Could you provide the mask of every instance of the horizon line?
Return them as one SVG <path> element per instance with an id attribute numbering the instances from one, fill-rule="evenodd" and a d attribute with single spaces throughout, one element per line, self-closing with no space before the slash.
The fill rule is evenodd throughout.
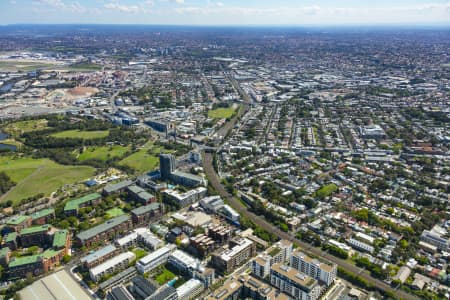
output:
<path id="1" fill-rule="evenodd" d="M 253 27 L 276 28 L 298 27 L 299 28 L 328 28 L 337 27 L 354 28 L 358 27 L 369 28 L 369 27 L 376 28 L 393 28 L 397 27 L 418 28 L 428 28 L 432 27 L 437 28 L 450 28 L 450 23 L 424 23 L 420 24 L 416 23 L 377 23 L 371 24 L 367 23 L 347 23 L 313 24 L 164 24 L 150 23 L 146 24 L 134 23 L 10 23 L 6 24 L 0 24 L 0 26 L 6 27 L 9 26 L 148 26 L 171 27 Z"/>

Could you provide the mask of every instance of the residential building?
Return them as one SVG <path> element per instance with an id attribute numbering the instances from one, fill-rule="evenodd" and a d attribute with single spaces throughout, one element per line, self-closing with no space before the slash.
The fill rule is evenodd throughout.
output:
<path id="1" fill-rule="evenodd" d="M 132 252 L 125 252 L 111 258 L 101 264 L 94 267 L 89 270 L 90 278 L 94 281 L 98 281 L 102 277 L 108 274 L 114 273 L 118 270 L 128 267 L 129 263 L 135 259 L 136 255 Z"/>
<path id="2" fill-rule="evenodd" d="M 85 246 L 89 247 L 96 243 L 104 242 L 131 229 L 132 225 L 131 218 L 126 215 L 122 215 L 115 218 L 109 220 L 101 224 L 80 233 L 76 235 L 76 239 L 79 244 Z"/>
<path id="3" fill-rule="evenodd" d="M 164 190 L 162 194 L 163 196 L 164 201 L 168 203 L 176 206 L 180 208 L 185 207 L 199 200 L 205 196 L 207 191 L 205 187 L 199 187 L 197 188 L 184 193 L 181 193 L 175 190 Z"/>
<path id="4" fill-rule="evenodd" d="M 295 299 L 304 300 L 315 300 L 320 298 L 321 289 L 317 281 L 313 278 L 291 267 L 281 264 L 275 264 L 271 266 L 270 279 L 271 284 Z"/>
<path id="5" fill-rule="evenodd" d="M 175 245 L 171 244 L 170 244 L 156 250 L 144 257 L 138 260 L 137 264 L 136 262 L 136 267 L 139 273 L 143 274 L 149 271 L 166 262 L 173 251 L 175 251 L 176 247 Z"/>
<path id="6" fill-rule="evenodd" d="M 353 238 L 352 238 L 348 240 L 348 243 L 355 249 L 366 252 L 371 253 L 375 252 L 374 251 L 374 247 L 358 240 Z"/>
<path id="7" fill-rule="evenodd" d="M 98 204 L 101 200 L 101 195 L 97 193 L 92 193 L 79 198 L 74 199 L 70 200 L 66 203 L 64 208 L 64 212 L 66 216 L 77 216 L 80 208 L 88 206 L 94 206 Z"/>
<path id="8" fill-rule="evenodd" d="M 32 225 L 32 219 L 30 216 L 18 215 L 17 215 L 12 217 L 6 222 L 6 228 L 10 231 L 19 232 L 23 229 Z"/>
<path id="9" fill-rule="evenodd" d="M 43 225 L 48 223 L 53 219 L 55 218 L 55 210 L 52 208 L 47 208 L 49 209 L 45 209 L 35 212 L 32 214 L 30 216 L 32 220 L 32 224 L 35 225 Z"/>
<path id="10" fill-rule="evenodd" d="M 156 201 L 156 197 L 137 185 L 131 185 L 127 187 L 128 197 L 129 200 L 137 202 L 143 204 L 149 204 Z"/>
<path id="11" fill-rule="evenodd" d="M 220 271 L 230 273 L 237 267 L 248 261 L 252 257 L 256 254 L 256 245 L 251 241 L 247 239 L 243 238 L 238 238 L 230 241 L 229 245 L 229 249 L 223 249 L 215 252 L 212 256 L 212 262 Z"/>
<path id="12" fill-rule="evenodd" d="M 40 254 L 29 256 L 25 256 L 11 259 L 8 265 L 8 272 L 10 278 L 23 278 L 27 276 L 27 274 L 35 275 L 36 276 L 49 271 L 53 269 L 58 265 L 59 265 L 64 253 L 63 251 L 57 251 L 49 249 Z"/>
<path id="13" fill-rule="evenodd" d="M 241 299 L 240 294 L 241 294 L 242 284 L 238 281 L 234 279 L 233 279 L 226 281 L 224 285 L 213 293 L 213 294 L 206 297 L 205 300 L 236 300 Z"/>
<path id="14" fill-rule="evenodd" d="M 297 250 L 292 252 L 290 266 L 299 271 L 311 277 L 324 283 L 329 286 L 333 283 L 337 275 L 337 265 L 330 262 L 320 261 L 318 259 L 314 259 L 308 256 L 302 252 Z"/>
<path id="15" fill-rule="evenodd" d="M 178 298 L 177 292 L 175 288 L 171 286 L 165 285 L 157 290 L 153 295 L 149 296 L 146 300 L 177 300 Z"/>
<path id="16" fill-rule="evenodd" d="M 184 299 L 188 300 L 195 299 L 197 296 L 201 294 L 204 289 L 204 285 L 203 284 L 200 280 L 192 278 L 176 289 L 178 299 Z"/>
<path id="17" fill-rule="evenodd" d="M 136 276 L 130 281 L 132 282 L 132 286 L 131 287 L 133 292 L 143 298 L 141 299 L 146 299 L 149 297 L 154 294 L 157 289 L 158 288 L 149 281 L 143 277 L 141 276 Z"/>
<path id="18" fill-rule="evenodd" d="M 439 250 L 446 251 L 450 251 L 450 237 L 446 236 L 447 234 L 447 230 L 441 227 L 436 225 L 430 230 L 424 230 L 419 238 L 423 241 L 429 244 L 436 246 Z"/>
<path id="19" fill-rule="evenodd" d="M 240 295 L 242 299 L 265 300 L 287 300 L 291 299 L 285 294 L 279 291 L 278 289 L 247 274 L 239 276 L 239 280 L 242 285 L 241 291 L 241 295 Z"/>
<path id="20" fill-rule="evenodd" d="M 4 267 L 8 266 L 10 259 L 11 254 L 11 250 L 7 247 L 5 247 L 0 249 L 0 265 Z"/>
<path id="21" fill-rule="evenodd" d="M 72 245 L 71 238 L 71 236 L 68 230 L 59 230 L 55 232 L 54 232 L 53 236 L 52 247 L 55 250 L 63 250 L 63 255 L 68 255 Z"/>
<path id="22" fill-rule="evenodd" d="M 113 288 L 112 288 L 110 292 L 108 292 L 106 299 L 109 300 L 134 300 L 134 297 L 128 292 L 127 288 L 121 285 Z"/>
<path id="23" fill-rule="evenodd" d="M 171 174 L 175 171 L 176 167 L 176 161 L 174 156 L 170 154 L 160 154 L 159 161 L 160 159 L 160 167 L 161 179 L 166 180 L 170 180 L 171 178 Z"/>
<path id="24" fill-rule="evenodd" d="M 51 230 L 51 226 L 47 224 L 46 225 L 29 227 L 25 228 L 20 231 L 20 242 L 22 246 L 22 247 L 39 246 L 43 247 L 44 245 L 48 243 L 50 239 L 49 236 L 49 231 Z"/>
<path id="25" fill-rule="evenodd" d="M 156 202 L 143 206 L 141 206 L 137 208 L 132 210 L 131 213 L 133 224 L 142 225 L 147 224 L 151 221 L 158 217 L 162 214 L 162 207 L 160 203 Z"/>
<path id="26" fill-rule="evenodd" d="M 191 277 L 195 271 L 201 267 L 200 263 L 199 261 L 183 251 L 179 250 L 176 250 L 172 253 L 171 253 L 168 259 L 168 263 L 172 265 L 174 268 L 178 269 L 181 273 L 185 274 L 189 274 Z"/>
<path id="27" fill-rule="evenodd" d="M 120 193 L 126 190 L 127 187 L 133 184 L 133 181 L 129 180 L 125 180 L 118 183 L 113 184 L 109 184 L 105 186 L 102 192 L 103 195 L 107 196 L 113 194 Z"/>
<path id="28" fill-rule="evenodd" d="M 174 156 L 170 154 L 160 154 L 160 167 L 161 179 L 173 181 L 174 183 L 183 185 L 189 187 L 206 186 L 206 180 L 199 176 L 192 174 L 176 170 L 176 161 Z"/>
<path id="29" fill-rule="evenodd" d="M 114 245 L 110 244 L 108 245 L 103 247 L 88 255 L 81 258 L 80 261 L 83 265 L 83 266 L 87 268 L 91 268 L 98 265 L 111 258 L 115 256 L 119 251 Z"/>
<path id="30" fill-rule="evenodd" d="M 126 269 L 115 275 L 109 279 L 103 282 L 99 285 L 99 289 L 104 292 L 108 291 L 111 288 L 119 285 L 125 282 L 129 282 L 132 278 L 136 277 L 137 272 L 135 267 L 134 266 Z"/>

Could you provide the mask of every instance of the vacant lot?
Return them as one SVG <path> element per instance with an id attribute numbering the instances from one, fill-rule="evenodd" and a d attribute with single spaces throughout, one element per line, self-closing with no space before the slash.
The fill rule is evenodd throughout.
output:
<path id="1" fill-rule="evenodd" d="M 95 169 L 87 166 L 66 166 L 60 165 L 48 159 L 16 158 L 12 156 L 4 156 L 0 158 L 0 172 L 4 171 L 17 185 L 8 192 L 0 197 L 1 201 L 11 200 L 14 202 L 42 193 L 47 196 L 61 187 L 67 184 L 77 183 L 88 178 L 95 174 Z"/>
<path id="2" fill-rule="evenodd" d="M 113 146 L 90 147 L 86 148 L 83 152 L 84 153 L 79 154 L 78 159 L 79 161 L 83 161 L 91 159 L 94 159 L 98 160 L 105 161 L 111 158 L 122 157 L 130 150 L 130 147 L 128 147 L 117 145 L 111 145 Z"/>
<path id="3" fill-rule="evenodd" d="M 108 136 L 109 132 L 108 130 L 100 131 L 88 131 L 72 130 L 69 130 L 60 132 L 51 135 L 52 137 L 61 138 L 73 138 L 92 139 L 103 138 Z"/>
<path id="4" fill-rule="evenodd" d="M 218 108 L 213 110 L 209 110 L 208 113 L 208 117 L 216 119 L 230 118 L 233 114 L 235 111 L 236 110 L 232 107 L 228 108 Z"/>

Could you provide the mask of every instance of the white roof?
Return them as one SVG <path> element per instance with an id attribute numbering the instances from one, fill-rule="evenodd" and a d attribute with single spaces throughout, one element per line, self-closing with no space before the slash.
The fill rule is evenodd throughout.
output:
<path id="1" fill-rule="evenodd" d="M 129 252 L 122 253 L 112 258 L 97 266 L 90 269 L 90 274 L 95 277 L 97 275 L 102 273 L 111 268 L 113 268 L 117 265 L 127 260 L 131 260 L 135 258 L 135 254 L 131 252 L 127 251 Z"/>
<path id="2" fill-rule="evenodd" d="M 191 256 L 183 251 L 179 250 L 175 250 L 170 256 L 170 257 L 175 259 L 184 264 L 185 266 L 190 267 L 195 267 L 197 262 L 196 259 Z"/>
<path id="3" fill-rule="evenodd" d="M 158 258 L 167 254 L 173 251 L 176 247 L 175 245 L 171 244 L 170 244 L 158 249 L 144 257 L 139 260 L 138 263 L 142 265 L 146 265 L 151 262 Z"/>
<path id="4" fill-rule="evenodd" d="M 202 282 L 199 280 L 194 278 L 189 280 L 179 287 L 178 286 L 177 291 L 178 299 L 187 299 L 190 294 L 196 289 L 203 286 Z"/>
<path id="5" fill-rule="evenodd" d="M 239 245 L 237 245 L 231 249 L 225 251 L 221 254 L 221 258 L 225 261 L 227 261 L 229 260 L 244 249 L 252 244 L 253 242 L 248 239 L 244 238 L 242 238 Z"/>

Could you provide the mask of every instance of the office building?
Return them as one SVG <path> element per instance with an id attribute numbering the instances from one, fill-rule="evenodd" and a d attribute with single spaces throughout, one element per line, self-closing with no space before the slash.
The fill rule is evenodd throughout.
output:
<path id="1" fill-rule="evenodd" d="M 295 299 L 302 300 L 315 300 L 320 298 L 321 289 L 317 281 L 313 278 L 291 267 L 281 264 L 275 264 L 271 267 L 270 278 L 270 283 L 281 291 L 287 294 Z"/>

